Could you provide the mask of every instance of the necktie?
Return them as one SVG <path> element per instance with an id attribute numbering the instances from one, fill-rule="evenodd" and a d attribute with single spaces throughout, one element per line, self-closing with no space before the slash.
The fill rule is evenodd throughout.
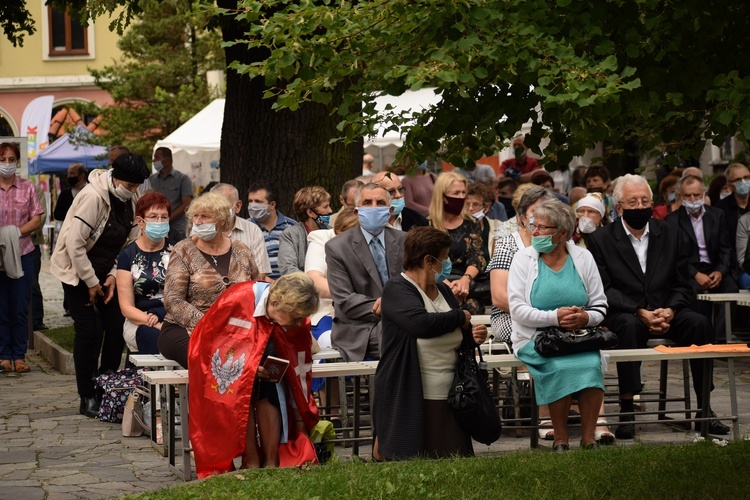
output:
<path id="1" fill-rule="evenodd" d="M 388 274 L 385 253 L 384 249 L 378 238 L 374 237 L 370 242 L 369 246 L 381 280 L 382 285 L 385 285 L 388 279 Z"/>

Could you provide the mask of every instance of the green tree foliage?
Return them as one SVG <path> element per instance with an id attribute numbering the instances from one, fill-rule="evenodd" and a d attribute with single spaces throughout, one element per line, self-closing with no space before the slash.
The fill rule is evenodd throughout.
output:
<path id="1" fill-rule="evenodd" d="M 211 98 L 205 77 L 206 70 L 225 68 L 219 32 L 205 28 L 209 19 L 209 14 L 196 8 L 181 11 L 171 4 L 167 2 L 147 7 L 117 43 L 123 54 L 121 60 L 100 70 L 89 70 L 98 86 L 109 93 L 114 101 L 113 105 L 102 107 L 82 106 L 81 111 L 102 116 L 100 125 L 107 133 L 99 139 L 106 145 L 123 144 L 148 158 L 156 141 L 168 135 L 209 103 Z"/>
<path id="2" fill-rule="evenodd" d="M 265 78 L 268 98 L 274 99 L 276 108 L 295 109 L 305 102 L 329 103 L 339 88 L 346 87 L 346 96 L 336 108 L 342 138 L 349 140 L 372 133 L 376 122 L 374 98 L 381 94 L 399 95 L 408 89 L 435 87 L 442 97 L 442 103 L 417 115 L 411 124 L 406 116 L 389 115 L 390 127 L 407 132 L 405 152 L 416 158 L 426 157 L 444 146 L 447 159 L 456 163 L 496 151 L 529 120 L 532 124 L 526 144 L 540 154 L 539 143 L 544 136 L 550 141 L 544 153 L 562 163 L 602 140 L 619 144 L 636 139 L 643 149 L 658 148 L 688 156 L 700 152 L 706 139 L 719 143 L 736 132 L 742 140 L 750 139 L 750 42 L 744 27 L 750 16 L 750 2 L 743 0 L 708 1 L 704 0 L 384 0 L 360 3 L 341 0 L 245 0 L 240 15 L 251 24 L 245 39 L 236 41 L 252 48 L 270 48 L 267 59 L 253 64 L 233 63 L 238 71 Z"/>
<path id="3" fill-rule="evenodd" d="M 22 46 L 26 34 L 31 35 L 36 31 L 33 20 L 26 8 L 26 2 L 22 0 L 9 1 L 11 0 L 0 3 L 0 24 L 5 35 L 14 46 Z"/>

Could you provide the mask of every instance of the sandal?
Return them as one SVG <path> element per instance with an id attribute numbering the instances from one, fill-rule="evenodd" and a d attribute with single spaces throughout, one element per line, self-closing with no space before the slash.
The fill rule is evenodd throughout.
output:
<path id="1" fill-rule="evenodd" d="M 597 444 L 604 445 L 611 445 L 615 443 L 616 439 L 613 433 L 610 432 L 608 428 L 605 430 L 595 430 L 595 440 Z M 597 420 L 597 427 L 601 426 L 606 428 L 608 424 L 607 420 Z"/>
<path id="2" fill-rule="evenodd" d="M 546 419 L 540 421 L 538 431 L 539 439 L 550 441 L 554 441 L 554 431 L 552 428 L 552 424 L 551 420 Z"/>
<path id="3" fill-rule="evenodd" d="M 14 363 L 15 367 L 15 371 L 18 373 L 25 373 L 30 372 L 30 368 L 26 361 L 21 359 L 22 360 L 15 360 Z"/>

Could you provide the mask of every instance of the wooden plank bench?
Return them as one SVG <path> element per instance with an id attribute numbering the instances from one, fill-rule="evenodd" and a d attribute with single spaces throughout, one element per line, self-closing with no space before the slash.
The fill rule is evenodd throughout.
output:
<path id="1" fill-rule="evenodd" d="M 735 342 L 733 335 L 731 308 L 732 303 L 737 303 L 742 305 L 742 302 L 750 301 L 750 290 L 744 290 L 737 293 L 703 293 L 696 296 L 697 300 L 723 304 L 724 308 L 725 322 L 725 329 L 726 343 L 730 343 Z"/>

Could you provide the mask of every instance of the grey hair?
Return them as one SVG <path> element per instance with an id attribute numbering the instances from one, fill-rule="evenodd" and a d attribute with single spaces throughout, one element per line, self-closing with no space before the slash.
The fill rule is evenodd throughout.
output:
<path id="1" fill-rule="evenodd" d="M 614 189 L 613 195 L 616 203 L 622 203 L 622 192 L 625 186 L 645 186 L 648 190 L 651 199 L 653 199 L 653 193 L 650 186 L 645 178 L 639 175 L 630 174 L 626 174 L 618 178 L 618 181 Z"/>
<path id="2" fill-rule="evenodd" d="M 376 183 L 368 182 L 358 188 L 355 197 L 355 206 L 359 206 L 362 191 L 366 190 L 381 189 L 386 193 L 387 204 L 390 205 L 391 197 L 387 190 L 382 186 Z"/>
<path id="3" fill-rule="evenodd" d="M 516 212 L 524 217 L 529 207 L 540 200 L 544 201 L 557 199 L 551 190 L 542 186 L 535 186 L 528 189 L 522 196 L 518 204 Z"/>
<path id="4" fill-rule="evenodd" d="M 575 230 L 576 218 L 571 206 L 569 206 L 555 198 L 554 199 L 545 201 L 537 207 L 534 212 L 534 220 L 543 219 L 553 226 L 566 233 L 566 239 L 570 240 Z"/>
<path id="5" fill-rule="evenodd" d="M 703 181 L 700 177 L 693 175 L 689 175 L 680 178 L 675 185 L 675 192 L 679 194 L 683 185 L 690 184 L 696 182 L 700 184 L 702 188 L 702 192 L 705 193 L 707 189 Z"/>
<path id="6" fill-rule="evenodd" d="M 223 194 L 230 198 L 230 203 L 233 204 L 239 201 L 239 193 L 236 187 L 230 184 L 226 183 L 219 183 L 211 188 L 210 192 L 219 194 Z"/>
<path id="7" fill-rule="evenodd" d="M 729 165 L 725 171 L 724 174 L 727 179 L 728 183 L 730 178 L 730 173 L 737 169 L 742 168 L 747 168 L 744 164 L 738 163 L 734 163 L 730 165 Z"/>

